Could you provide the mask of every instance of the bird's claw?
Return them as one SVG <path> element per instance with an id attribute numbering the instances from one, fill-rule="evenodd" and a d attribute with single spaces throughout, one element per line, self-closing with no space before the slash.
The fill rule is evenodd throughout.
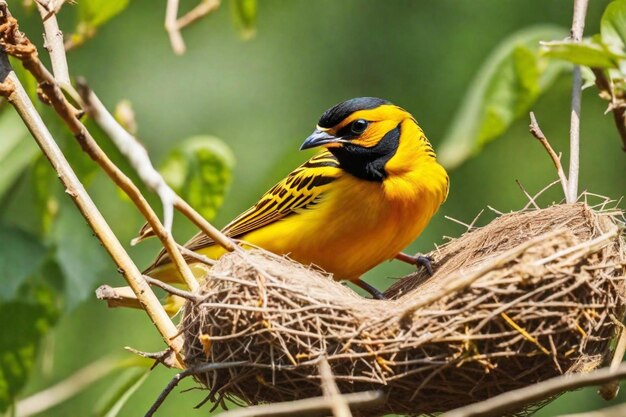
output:
<path id="1" fill-rule="evenodd" d="M 431 262 L 434 260 L 429 256 L 422 255 L 418 255 L 416 256 L 415 257 L 415 262 L 417 266 L 421 266 L 425 268 L 430 277 L 434 274 L 433 270 Z"/>

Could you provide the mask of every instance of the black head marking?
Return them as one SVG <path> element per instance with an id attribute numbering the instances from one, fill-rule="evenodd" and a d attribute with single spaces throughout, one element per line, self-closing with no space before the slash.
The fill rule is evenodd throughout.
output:
<path id="1" fill-rule="evenodd" d="M 385 134 L 383 137 L 375 146 L 368 148 L 352 144 L 347 144 L 343 146 L 330 148 L 329 150 L 338 160 L 341 168 L 353 175 L 364 180 L 380 182 L 384 180 L 387 176 L 385 169 L 385 165 L 395 154 L 399 146 L 399 142 L 401 133 L 401 126 L 399 123 L 395 128 Z"/>
<path id="2" fill-rule="evenodd" d="M 373 97 L 361 97 L 351 99 L 338 104 L 325 111 L 318 122 L 318 126 L 325 128 L 329 128 L 335 126 L 348 116 L 356 111 L 363 110 L 367 110 L 375 108 L 385 104 L 391 104 L 386 100 Z"/>

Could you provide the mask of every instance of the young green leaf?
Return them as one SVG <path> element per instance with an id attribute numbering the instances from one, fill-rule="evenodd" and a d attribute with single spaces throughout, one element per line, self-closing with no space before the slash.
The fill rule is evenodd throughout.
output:
<path id="1" fill-rule="evenodd" d="M 587 66 L 593 68 L 619 68 L 619 60 L 626 59 L 626 55 L 615 52 L 596 40 L 592 39 L 579 43 L 568 41 L 562 41 L 546 42 L 542 44 L 542 55 L 549 58 L 554 58 L 564 60 L 579 65 Z"/>
<path id="2" fill-rule="evenodd" d="M 485 144 L 503 134 L 515 120 L 525 115 L 536 100 L 542 94 L 552 85 L 556 78 L 567 66 L 562 62 L 543 59 L 539 54 L 539 41 L 562 38 L 567 34 L 566 30 L 552 26 L 538 26 L 522 30 L 505 39 L 489 56 L 472 83 L 439 149 L 439 159 L 446 166 L 450 168 L 457 166 L 473 154 L 477 153 Z"/>
<path id="3" fill-rule="evenodd" d="M 230 0 L 231 8 L 233 19 L 235 26 L 239 28 L 242 38 L 247 40 L 251 38 L 255 35 L 256 31 L 257 7 L 257 0 Z"/>
<path id="4" fill-rule="evenodd" d="M 231 182 L 232 170 L 234 166 L 234 157 L 228 147 L 219 139 L 207 136 L 196 136 L 183 141 L 179 146 L 170 152 L 160 170 L 163 176 L 170 186 L 193 206 L 201 214 L 207 219 L 212 219 L 223 202 L 225 194 Z"/>
<path id="5" fill-rule="evenodd" d="M 11 109 L 7 109 L 0 113 L 0 132 L 2 132 L 2 138 L 0 142 L 0 183 L 0 196 L 1 198 L 11 185 L 35 157 L 38 152 L 37 146 L 31 138 L 26 128 L 17 114 Z"/>
<path id="6" fill-rule="evenodd" d="M 0 302 L 11 300 L 15 297 L 17 290 L 24 284 L 25 280 L 38 270 L 43 263 L 47 254 L 47 250 L 39 240 L 34 236 L 19 228 L 12 226 L 0 224 Z"/>
<path id="7" fill-rule="evenodd" d="M 87 226 L 84 220 L 74 206 L 70 203 L 68 198 L 59 199 L 60 206 L 58 216 L 52 227 L 51 239 L 56 248 L 55 259 L 64 275 L 66 293 L 65 297 L 67 307 L 71 309 L 91 295 L 98 281 L 104 273 L 112 270 L 112 265 L 107 259 L 105 250 L 101 247 L 100 243 Z"/>
<path id="8" fill-rule="evenodd" d="M 15 398 L 24 386 L 36 359 L 41 338 L 48 331 L 58 318 L 58 311 L 55 305 L 53 295 L 49 290 L 37 289 L 34 301 L 22 301 L 0 302 L 0 355 L 0 413 L 6 411 L 13 403 Z"/>
<path id="9" fill-rule="evenodd" d="M 601 41 L 613 51 L 623 55 L 626 50 L 626 0 L 617 0 L 610 3 L 605 10 L 601 19 L 600 28 Z"/>
<path id="10" fill-rule="evenodd" d="M 76 28 L 69 38 L 66 43 L 66 48 L 73 48 L 81 45 L 86 41 L 95 35 L 97 29 L 111 19 L 123 11 L 129 5 L 129 0 L 82 0 L 76 3 L 78 11 L 77 16 Z"/>

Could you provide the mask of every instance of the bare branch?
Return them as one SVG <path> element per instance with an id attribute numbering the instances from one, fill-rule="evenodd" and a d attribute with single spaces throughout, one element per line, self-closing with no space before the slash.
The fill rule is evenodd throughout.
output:
<path id="1" fill-rule="evenodd" d="M 201 0 L 199 4 L 183 16 L 177 19 L 177 24 L 178 28 L 182 29 L 194 23 L 203 17 L 209 14 L 217 9 L 220 5 L 220 0 Z"/>
<path id="2" fill-rule="evenodd" d="M 163 224 L 167 232 L 171 233 L 173 218 L 173 207 L 176 195 L 153 165 L 145 148 L 140 144 L 138 140 L 123 128 L 89 87 L 84 80 L 78 80 L 78 90 L 87 112 L 92 116 L 94 120 L 107 134 L 123 155 L 127 157 L 131 165 L 145 184 L 159 196 L 163 207 Z"/>
<path id="3" fill-rule="evenodd" d="M 119 287 L 115 288 L 108 285 L 102 285 L 96 289 L 96 295 L 97 299 L 106 301 L 109 308 L 116 308 L 120 307 L 141 309 L 142 306 L 131 287 Z"/>
<path id="4" fill-rule="evenodd" d="M 484 401 L 480 402 L 445 413 L 441 417 L 487 417 L 504 415 L 519 408 L 564 392 L 588 386 L 599 385 L 612 380 L 626 378 L 626 363 L 613 370 L 604 368 L 592 372 L 563 375 L 532 385 L 516 390 L 510 391 Z"/>
<path id="5" fill-rule="evenodd" d="M 186 50 L 186 47 L 179 27 L 177 23 L 177 19 L 179 4 L 179 0 L 167 0 L 165 23 L 165 28 L 169 36 L 172 47 L 175 54 L 180 55 L 184 54 Z"/>
<path id="6" fill-rule="evenodd" d="M 192 293 L 180 289 L 153 278 L 146 275 L 143 276 L 149 284 L 160 288 L 171 294 L 188 300 L 197 302 L 202 299 L 198 296 L 197 296 Z"/>
<path id="7" fill-rule="evenodd" d="M 38 3 L 37 7 L 42 19 L 44 27 L 44 46 L 49 53 L 55 78 L 60 86 L 71 86 L 71 84 L 64 46 L 63 37 L 63 33 L 60 31 L 54 9 L 50 10 Z"/>
<path id="8" fill-rule="evenodd" d="M 329 399 L 332 405 L 331 409 L 333 413 L 334 417 L 352 417 L 348 403 L 342 395 L 337 386 L 330 366 L 325 356 L 322 356 L 318 365 L 321 381 L 322 390 L 325 397 Z"/>
<path id="9" fill-rule="evenodd" d="M 530 133 L 537 139 L 538 139 L 548 153 L 554 164 L 557 170 L 557 173 L 561 183 L 567 203 L 572 203 L 576 200 L 570 201 L 568 191 L 568 181 L 566 177 L 562 166 L 559 158 L 549 143 L 546 137 L 540 128 L 533 112 L 530 112 L 530 118 L 531 122 L 529 126 Z"/>
<path id="10" fill-rule="evenodd" d="M 255 417 L 259 416 L 270 417 L 291 417 L 295 415 L 300 417 L 319 416 L 326 416 L 333 405 L 332 400 L 326 397 L 315 397 L 306 399 L 247 407 L 235 409 L 231 411 L 221 413 L 216 417 Z M 367 391 L 358 393 L 343 394 L 342 397 L 345 402 L 350 405 L 350 409 L 362 409 L 380 404 L 384 402 L 385 397 L 383 393 L 379 391 Z"/>
<path id="11" fill-rule="evenodd" d="M 151 319 L 161 334 L 165 342 L 177 353 L 182 350 L 182 338 L 178 335 L 178 331 L 135 265 L 95 205 L 72 169 L 30 100 L 26 92 L 10 66 L 5 52 L 0 49 L 0 91 L 14 107 L 52 165 L 66 189 L 96 235 L 121 271 Z M 12 25 L 5 0 L 0 0 L 0 23 Z M 4 49 L 4 42 L 0 42 Z"/>
<path id="12" fill-rule="evenodd" d="M 580 146 L 580 120 L 581 106 L 582 78 L 580 66 L 576 65 L 573 70 L 572 93 L 570 128 L 570 158 L 568 180 L 568 185 L 567 202 L 571 203 L 576 202 L 578 195 L 579 160 Z M 573 19 L 570 38 L 575 43 L 581 42 L 583 34 L 586 14 L 587 10 L 588 0 L 574 0 L 574 8 Z"/>
<path id="13" fill-rule="evenodd" d="M 36 48 L 25 35 L 19 32 L 17 21 L 11 17 L 5 15 L 0 24 L 4 24 L 7 30 L 3 31 L 0 46 L 4 48 L 7 53 L 22 61 L 23 65 L 38 80 L 44 100 L 50 104 L 72 132 L 82 148 L 129 197 L 146 219 L 165 248 L 186 283 L 191 290 L 198 289 L 198 283 L 177 247 L 172 235 L 164 228 L 159 219 L 138 188 L 110 159 L 97 143 L 79 119 L 82 113 L 73 107 L 67 100 L 53 76 L 39 60 Z"/>
<path id="14" fill-rule="evenodd" d="M 172 47 L 175 54 L 180 55 L 184 54 L 186 50 L 185 43 L 181 33 L 181 29 L 197 21 L 217 9 L 220 4 L 220 0 L 201 0 L 199 4 L 183 16 L 178 19 L 179 0 L 168 0 L 166 8 L 165 24 L 165 28 L 169 36 Z"/>
<path id="15" fill-rule="evenodd" d="M 224 369 L 241 366 L 245 366 L 247 362 L 238 361 L 240 362 L 233 362 L 211 363 L 189 368 L 188 368 L 174 376 L 145 415 L 145 417 L 152 417 L 154 414 L 162 404 L 167 397 L 182 379 L 193 375 L 207 372 L 213 370 Z"/>

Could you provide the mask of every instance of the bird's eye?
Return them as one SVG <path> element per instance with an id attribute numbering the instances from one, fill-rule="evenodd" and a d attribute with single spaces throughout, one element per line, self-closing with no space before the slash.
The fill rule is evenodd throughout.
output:
<path id="1" fill-rule="evenodd" d="M 368 126 L 368 122 L 367 121 L 362 119 L 358 119 L 351 124 L 351 132 L 354 134 L 360 134 L 364 132 Z"/>

